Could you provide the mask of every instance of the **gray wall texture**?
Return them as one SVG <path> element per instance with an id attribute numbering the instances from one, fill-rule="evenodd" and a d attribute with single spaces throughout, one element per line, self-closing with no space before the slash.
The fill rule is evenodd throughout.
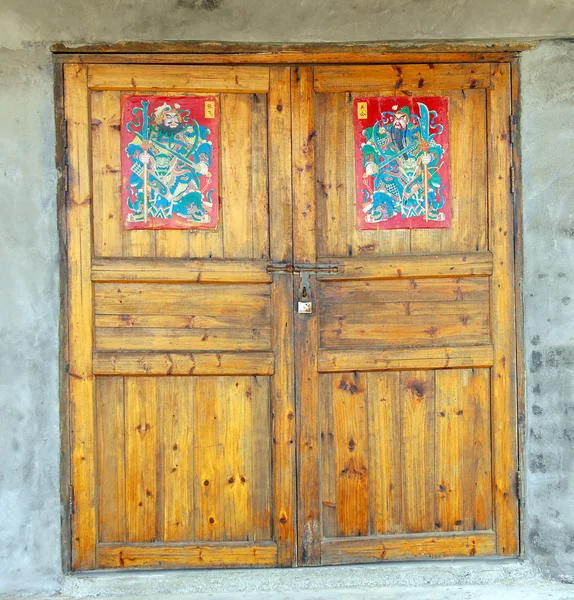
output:
<path id="1" fill-rule="evenodd" d="M 55 42 L 81 43 L 171 39 L 249 41 L 366 41 L 522 38 L 550 38 L 523 56 L 522 123 L 525 237 L 524 303 L 526 337 L 528 430 L 524 464 L 526 485 L 525 514 L 526 558 L 530 564 L 561 580 L 574 581 L 574 245 L 574 44 L 550 39 L 574 37 L 574 3 L 569 0 L 445 0 L 162 0 L 146 3 L 135 0 L 0 0 L 0 340 L 0 593 L 78 591 L 77 583 L 62 575 L 60 561 L 59 436 L 58 395 L 58 244 L 56 218 L 55 136 L 53 114 L 53 75 L 49 45 Z M 85 588 L 107 594 L 121 590 L 121 579 L 108 578 Z"/>

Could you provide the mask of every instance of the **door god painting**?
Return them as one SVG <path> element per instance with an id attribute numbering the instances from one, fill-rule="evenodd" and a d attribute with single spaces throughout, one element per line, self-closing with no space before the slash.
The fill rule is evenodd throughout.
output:
<path id="1" fill-rule="evenodd" d="M 217 97 L 197 97 L 123 96 L 122 101 L 121 139 L 122 153 L 122 220 L 125 229 L 215 229 L 218 222 L 219 205 L 218 188 L 218 148 L 219 110 Z"/>
<path id="2" fill-rule="evenodd" d="M 357 227 L 362 230 L 383 229 L 449 228 L 452 222 L 448 125 L 448 97 L 383 97 L 357 98 L 354 102 L 355 160 L 356 184 Z"/>

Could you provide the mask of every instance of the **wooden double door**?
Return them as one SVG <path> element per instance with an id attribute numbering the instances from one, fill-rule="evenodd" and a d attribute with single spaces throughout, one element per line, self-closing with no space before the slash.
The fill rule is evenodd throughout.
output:
<path id="1" fill-rule="evenodd" d="M 63 65 L 68 180 L 65 207 L 66 272 L 64 393 L 69 407 L 72 569 L 99 569 L 320 565 L 402 559 L 518 554 L 513 200 L 510 187 L 510 65 L 503 63 L 293 66 L 263 65 L 104 64 L 87 60 Z M 122 222 L 120 115 L 122 95 L 217 95 L 220 109 L 220 222 L 216 230 L 128 230 Z M 412 95 L 449 97 L 452 203 L 452 228 L 360 231 L 355 224 L 354 97 Z M 311 303 L 310 313 L 298 313 L 300 301 Z"/>

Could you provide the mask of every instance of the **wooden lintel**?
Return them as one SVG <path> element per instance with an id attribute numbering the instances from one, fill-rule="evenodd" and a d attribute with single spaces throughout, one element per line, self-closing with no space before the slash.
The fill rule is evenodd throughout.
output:
<path id="1" fill-rule="evenodd" d="M 533 49 L 536 45 L 538 40 L 500 39 L 500 40 L 398 41 L 383 43 L 378 42 L 316 43 L 246 43 L 207 41 L 174 41 L 140 42 L 129 41 L 112 44 L 74 44 L 58 43 L 51 46 L 52 54 L 83 54 L 87 53 L 126 54 L 158 53 L 169 54 L 256 54 L 262 55 L 281 54 L 285 55 L 302 53 L 311 54 L 321 54 L 326 53 L 339 54 L 377 52 L 381 54 L 396 52 L 458 53 L 463 52 L 495 53 L 506 52 L 513 53 Z"/>

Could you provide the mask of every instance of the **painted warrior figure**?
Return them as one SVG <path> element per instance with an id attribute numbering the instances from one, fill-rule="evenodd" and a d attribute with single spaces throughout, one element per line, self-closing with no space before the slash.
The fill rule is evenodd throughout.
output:
<path id="1" fill-rule="evenodd" d="M 374 126 L 364 130 L 365 143 L 361 147 L 364 169 L 363 210 L 366 222 L 375 222 L 384 221 L 398 215 L 406 219 L 413 217 L 423 217 L 428 221 L 437 221 L 444 220 L 444 214 L 439 211 L 445 205 L 439 171 L 443 148 L 432 138 L 442 131 L 442 126 L 434 123 L 435 111 L 429 111 L 425 104 L 419 103 L 420 116 L 413 114 L 408 106 L 393 106 L 392 111 L 384 112 Z M 432 135 L 429 130 L 436 130 Z"/>
<path id="2" fill-rule="evenodd" d="M 142 115 L 142 124 L 137 120 L 128 124 L 128 131 L 136 135 L 125 150 L 132 161 L 132 173 L 129 180 L 130 196 L 127 207 L 134 213 L 127 216 L 132 221 L 146 221 L 150 217 L 169 219 L 175 214 L 191 222 L 206 223 L 210 218 L 209 209 L 212 205 L 211 190 L 204 196 L 202 189 L 202 178 L 210 183 L 211 143 L 207 141 L 210 130 L 189 119 L 189 111 L 183 110 L 177 102 L 172 105 L 165 103 L 155 109 L 149 123 L 148 102 L 142 101 L 142 107 L 133 108 L 134 115 L 139 111 Z M 135 132 L 133 128 L 141 126 L 141 130 Z"/>

